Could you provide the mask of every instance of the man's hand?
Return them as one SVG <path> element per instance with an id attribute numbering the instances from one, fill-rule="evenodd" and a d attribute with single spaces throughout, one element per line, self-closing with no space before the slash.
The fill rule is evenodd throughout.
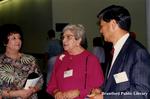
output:
<path id="1" fill-rule="evenodd" d="M 91 94 L 87 96 L 91 99 L 103 99 L 103 95 L 101 93 L 103 92 L 99 89 L 93 89 L 91 92 Z"/>
<path id="2" fill-rule="evenodd" d="M 98 94 L 93 97 L 89 99 L 103 99 L 103 95 L 102 94 Z"/>

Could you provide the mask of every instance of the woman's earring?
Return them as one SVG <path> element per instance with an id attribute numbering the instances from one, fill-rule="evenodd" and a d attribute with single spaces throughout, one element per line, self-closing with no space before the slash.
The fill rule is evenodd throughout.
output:
<path id="1" fill-rule="evenodd" d="M 7 46 L 5 43 L 4 46 Z"/>

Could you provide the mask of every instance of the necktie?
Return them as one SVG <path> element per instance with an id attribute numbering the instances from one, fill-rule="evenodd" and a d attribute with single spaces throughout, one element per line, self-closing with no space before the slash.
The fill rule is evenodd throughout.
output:
<path id="1" fill-rule="evenodd" d="M 112 47 L 110 54 L 111 54 L 110 59 L 110 64 L 111 64 L 114 53 L 114 47 Z"/>
<path id="2" fill-rule="evenodd" d="M 113 59 L 114 51 L 115 50 L 113 46 L 110 52 L 110 54 L 109 61 L 107 67 L 108 65 L 107 72 L 106 76 L 108 77 L 110 72 L 112 60 Z"/>

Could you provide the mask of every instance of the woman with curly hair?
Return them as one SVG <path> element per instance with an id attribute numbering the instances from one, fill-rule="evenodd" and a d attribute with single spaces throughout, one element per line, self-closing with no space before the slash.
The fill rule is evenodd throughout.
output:
<path id="1" fill-rule="evenodd" d="M 29 87 L 28 89 L 24 89 L 24 85 L 29 75 L 29 74 L 33 73 L 33 72 L 38 74 L 40 76 L 41 74 L 39 69 L 36 63 L 36 61 L 34 57 L 30 55 L 25 54 L 20 51 L 22 44 L 22 33 L 21 29 L 18 25 L 14 24 L 6 24 L 1 27 L 2 40 L 4 47 L 4 54 L 0 55 L 0 94 L 1 98 L 6 99 L 37 99 L 37 91 L 40 90 L 41 87 L 43 83 L 42 77 L 39 81 L 35 86 L 36 87 Z"/>

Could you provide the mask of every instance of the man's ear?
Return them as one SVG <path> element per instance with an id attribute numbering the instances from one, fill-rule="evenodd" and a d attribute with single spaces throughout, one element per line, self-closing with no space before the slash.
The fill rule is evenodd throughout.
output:
<path id="1" fill-rule="evenodd" d="M 115 30 L 118 28 L 118 24 L 117 24 L 116 20 L 112 19 L 114 20 L 111 20 L 112 29 Z"/>

